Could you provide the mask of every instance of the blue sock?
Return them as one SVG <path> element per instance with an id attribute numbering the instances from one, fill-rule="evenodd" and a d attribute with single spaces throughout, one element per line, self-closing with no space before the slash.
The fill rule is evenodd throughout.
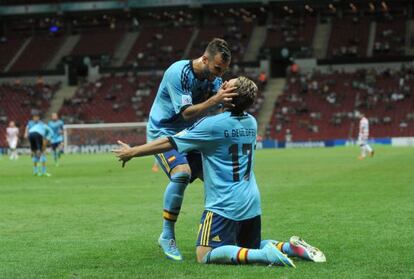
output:
<path id="1" fill-rule="evenodd" d="M 231 245 L 224 246 L 218 247 L 209 252 L 203 259 L 203 263 L 208 263 L 231 264 L 239 264 L 256 263 L 260 263 L 267 264 L 268 260 L 264 251 L 260 249 L 249 249 Z"/>
<path id="2" fill-rule="evenodd" d="M 54 150 L 53 152 L 54 162 L 57 163 L 59 156 L 59 154 L 57 150 Z"/>
<path id="3" fill-rule="evenodd" d="M 38 168 L 37 165 L 39 161 L 38 157 L 34 155 L 32 158 L 32 162 L 34 163 L 33 172 L 35 174 L 39 173 L 38 172 Z"/>
<path id="4" fill-rule="evenodd" d="M 184 192 L 188 184 L 190 179 L 190 175 L 184 172 L 180 172 L 171 176 L 171 180 L 166 189 L 164 194 L 163 227 L 162 237 L 166 239 L 170 239 L 175 238 L 175 234 L 174 230 L 176 221 L 181 207 L 184 195 Z"/>
<path id="5" fill-rule="evenodd" d="M 279 250 L 280 251 L 283 253 L 288 255 L 289 256 L 298 256 L 292 250 L 289 242 L 282 242 L 274 240 L 262 240 L 260 246 L 262 249 L 267 243 L 272 242 L 274 243 Z"/>
<path id="6" fill-rule="evenodd" d="M 43 153 L 40 157 L 39 162 L 43 163 L 42 164 L 42 174 L 46 173 L 46 167 L 45 163 L 46 161 L 46 157 Z"/>

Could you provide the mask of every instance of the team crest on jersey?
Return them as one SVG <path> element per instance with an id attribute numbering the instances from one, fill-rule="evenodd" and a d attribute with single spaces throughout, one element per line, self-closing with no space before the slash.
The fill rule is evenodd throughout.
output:
<path id="1" fill-rule="evenodd" d="M 185 105 L 191 105 L 192 103 L 192 97 L 189 95 L 183 95 L 182 98 L 182 103 L 183 107 Z"/>
<path id="2" fill-rule="evenodd" d="M 174 136 L 179 136 L 177 137 L 182 136 L 186 135 L 187 131 L 185 130 L 183 130 L 179 132 Z"/>

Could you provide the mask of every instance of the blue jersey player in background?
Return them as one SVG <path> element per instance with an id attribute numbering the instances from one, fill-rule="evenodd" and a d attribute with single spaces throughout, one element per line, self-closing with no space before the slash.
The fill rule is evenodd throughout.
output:
<path id="1" fill-rule="evenodd" d="M 132 158 L 162 152 L 173 147 L 179 152 L 185 153 L 194 150 L 200 151 L 202 155 L 205 193 L 205 210 L 202 215 L 197 240 L 197 260 L 201 263 L 218 263 L 237 264 L 258 263 L 296 267 L 287 256 L 298 257 L 316 262 L 325 262 L 325 256 L 320 250 L 308 244 L 297 236 L 291 237 L 290 242 L 282 242 L 274 240 L 261 240 L 261 217 L 260 196 L 253 171 L 257 129 L 257 123 L 253 116 L 248 114 L 244 111 L 253 104 L 257 94 L 257 86 L 250 80 L 244 77 L 230 80 L 226 86 L 236 87 L 235 92 L 239 93 L 233 100 L 234 107 L 220 114 L 203 118 L 197 122 L 191 127 L 175 135 L 160 139 L 148 144 L 131 148 L 120 141 L 121 148 L 114 151 L 124 164 Z"/>
<path id="2" fill-rule="evenodd" d="M 46 141 L 51 141 L 53 136 L 53 131 L 44 122 L 40 120 L 40 116 L 37 114 L 33 114 L 32 119 L 28 123 L 26 127 L 25 134 L 25 138 L 28 138 L 29 140 L 32 153 L 32 160 L 34 165 L 33 170 L 33 175 L 40 176 L 51 176 L 46 170 L 46 157 L 44 152 L 46 145 Z M 42 163 L 42 167 L 40 170 L 38 163 Z"/>
<path id="3" fill-rule="evenodd" d="M 190 127 L 195 121 L 219 105 L 228 103 L 234 95 L 231 88 L 223 89 L 221 77 L 228 68 L 231 56 L 227 43 L 221 39 L 213 39 L 208 45 L 203 55 L 196 60 L 184 60 L 173 63 L 165 72 L 150 112 L 147 128 L 147 141 L 150 142 L 161 137 L 171 136 L 186 128 Z M 174 149 L 155 155 L 159 164 L 170 179 L 164 194 L 163 209 L 163 230 L 159 238 L 158 242 L 167 257 L 174 260 L 182 260 L 182 256 L 176 246 L 175 237 L 175 223 L 178 217 L 187 185 L 202 175 L 202 167 L 200 154 L 196 152 L 181 154 Z"/>
<path id="4" fill-rule="evenodd" d="M 53 133 L 53 136 L 51 142 L 53 152 L 53 156 L 55 164 L 58 166 L 58 161 L 60 157 L 63 152 L 62 148 L 63 138 L 63 134 L 64 122 L 60 119 L 59 118 L 57 113 L 52 113 L 51 118 L 52 119 L 48 122 L 48 126 L 52 129 Z"/>

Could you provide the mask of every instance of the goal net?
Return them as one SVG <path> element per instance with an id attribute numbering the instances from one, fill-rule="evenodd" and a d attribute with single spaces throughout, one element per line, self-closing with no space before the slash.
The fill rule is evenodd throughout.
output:
<path id="1" fill-rule="evenodd" d="M 65 153 L 98 153 L 109 152 L 114 148 L 118 146 L 117 141 L 118 139 L 132 146 L 146 143 L 146 122 L 137 122 L 133 123 L 110 123 L 88 124 L 72 124 L 64 125 L 64 145 Z"/>

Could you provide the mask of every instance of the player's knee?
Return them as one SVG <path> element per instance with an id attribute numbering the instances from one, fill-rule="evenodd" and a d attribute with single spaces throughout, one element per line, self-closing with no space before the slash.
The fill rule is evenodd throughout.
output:
<path id="1" fill-rule="evenodd" d="M 187 180 L 189 181 L 191 177 L 191 170 L 188 164 L 184 164 L 186 165 L 179 165 L 174 168 L 171 172 L 170 175 L 171 179 L 177 178 L 181 180 Z"/>
<path id="2" fill-rule="evenodd" d="M 208 253 L 213 249 L 209 247 L 198 246 L 196 249 L 196 252 L 197 262 L 200 263 L 206 264 L 209 261 L 206 261 L 205 257 L 206 257 Z"/>
<path id="3" fill-rule="evenodd" d="M 171 175 L 171 181 L 174 182 L 184 184 L 188 184 L 190 180 L 191 176 L 191 174 L 187 172 L 175 172 L 175 173 Z"/>

